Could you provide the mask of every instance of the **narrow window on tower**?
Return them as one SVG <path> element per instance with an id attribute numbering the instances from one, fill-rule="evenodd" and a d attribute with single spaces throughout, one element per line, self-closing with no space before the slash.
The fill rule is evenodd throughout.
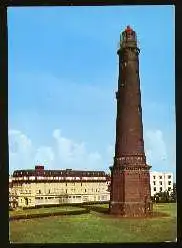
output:
<path id="1" fill-rule="evenodd" d="M 138 105 L 138 112 L 141 113 L 142 109 L 141 110 L 141 105 Z"/>
<path id="2" fill-rule="evenodd" d="M 140 144 L 143 145 L 143 139 L 139 139 Z"/>

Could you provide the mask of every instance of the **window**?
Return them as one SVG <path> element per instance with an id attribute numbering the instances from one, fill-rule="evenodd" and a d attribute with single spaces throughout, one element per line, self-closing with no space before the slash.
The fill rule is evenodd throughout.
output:
<path id="1" fill-rule="evenodd" d="M 51 193 L 50 188 L 48 192 L 50 194 Z"/>
<path id="2" fill-rule="evenodd" d="M 142 108 L 141 110 L 141 105 L 138 105 L 138 112 L 141 112 Z"/>
<path id="3" fill-rule="evenodd" d="M 67 190 L 66 188 L 66 192 L 67 194 Z"/>
<path id="4" fill-rule="evenodd" d="M 85 191 L 86 193 L 86 188 Z"/>
<path id="5" fill-rule="evenodd" d="M 168 179 L 171 179 L 171 175 L 168 175 Z"/>
<path id="6" fill-rule="evenodd" d="M 81 185 L 82 187 L 82 182 Z"/>
<path id="7" fill-rule="evenodd" d="M 156 185 L 156 183 L 157 182 L 153 181 L 153 184 Z"/>
<path id="8" fill-rule="evenodd" d="M 153 176 L 153 180 L 154 179 L 157 177 Z"/>
<path id="9" fill-rule="evenodd" d="M 171 185 L 171 181 L 168 181 L 168 185 Z"/>
<path id="10" fill-rule="evenodd" d="M 67 187 L 67 182 L 66 185 Z"/>
<path id="11" fill-rule="evenodd" d="M 172 190 L 171 189 L 171 187 L 168 187 L 168 191 Z"/>
<path id="12" fill-rule="evenodd" d="M 162 187 L 160 187 L 160 191 L 162 191 Z"/>
<path id="13" fill-rule="evenodd" d="M 162 181 L 160 181 L 160 185 L 162 185 Z"/>
<path id="14" fill-rule="evenodd" d="M 162 176 L 159 176 L 159 179 L 162 179 Z"/>
<path id="15" fill-rule="evenodd" d="M 156 191 L 156 187 L 154 187 L 154 191 Z"/>
<path id="16" fill-rule="evenodd" d="M 41 194 L 41 190 L 39 190 L 39 194 Z"/>

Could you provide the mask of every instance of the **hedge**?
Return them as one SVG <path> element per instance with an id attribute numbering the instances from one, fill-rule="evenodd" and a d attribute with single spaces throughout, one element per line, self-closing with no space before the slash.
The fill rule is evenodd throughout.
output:
<path id="1" fill-rule="evenodd" d="M 64 211 L 48 213 L 44 213 L 28 214 L 18 215 L 14 216 L 10 216 L 9 219 L 10 221 L 15 220 L 26 219 L 39 218 L 52 216 L 67 215 L 74 215 L 90 213 L 90 210 L 88 209 L 84 209 L 82 210 Z"/>
<path id="2" fill-rule="evenodd" d="M 108 201 L 94 201 L 90 202 L 76 203 L 69 203 L 53 204 L 45 204 L 33 206 L 25 207 L 23 207 L 24 211 L 26 209 L 32 209 L 47 208 L 53 207 L 68 206 L 72 206 L 85 207 L 85 205 L 91 205 L 100 204 L 98 205 L 103 204 L 107 204 L 110 202 Z"/>
<path id="3" fill-rule="evenodd" d="M 100 204 L 98 205 L 104 204 L 102 205 L 107 204 L 110 202 L 108 201 L 93 201 L 91 202 L 85 202 L 81 203 L 83 206 L 88 205 L 93 205 Z"/>

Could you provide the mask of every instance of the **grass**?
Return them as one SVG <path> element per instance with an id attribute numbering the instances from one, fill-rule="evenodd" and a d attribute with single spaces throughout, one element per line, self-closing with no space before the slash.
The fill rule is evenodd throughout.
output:
<path id="1" fill-rule="evenodd" d="M 72 216 L 67 216 L 51 217 L 39 219 L 35 219 L 16 221 L 10 222 L 10 242 L 39 243 L 90 243 L 97 242 L 101 243 L 120 242 L 160 242 L 168 240 L 173 242 L 177 236 L 176 231 L 176 203 L 171 204 L 158 204 L 154 205 L 154 210 L 169 214 L 167 217 L 159 217 L 143 219 L 122 219 L 112 218 L 104 214 L 92 211 L 91 213 L 87 214 Z M 108 208 L 108 204 L 102 205 L 97 204 L 98 207 Z"/>
<path id="2" fill-rule="evenodd" d="M 59 212 L 64 211 L 70 211 L 79 210 L 83 210 L 83 208 L 72 206 L 74 207 L 70 206 L 64 206 L 60 207 L 53 207 L 45 208 L 31 209 L 21 210 L 23 209 L 11 211 L 9 212 L 9 216 L 14 216 L 19 215 L 30 214 L 47 213 Z"/>

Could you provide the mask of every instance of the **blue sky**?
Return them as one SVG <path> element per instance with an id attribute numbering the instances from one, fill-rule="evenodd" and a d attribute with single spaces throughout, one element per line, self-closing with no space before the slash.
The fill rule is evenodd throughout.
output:
<path id="1" fill-rule="evenodd" d="M 104 7 L 64 7 L 8 8 L 9 68 L 9 135 L 10 157 L 10 173 L 15 169 L 32 168 L 38 163 L 44 164 L 47 169 L 59 168 L 88 169 L 108 170 L 109 166 L 113 163 L 115 139 L 115 130 L 116 108 L 115 92 L 117 88 L 118 72 L 118 57 L 116 53 L 121 31 L 129 24 L 137 33 L 140 50 L 140 69 L 145 147 L 148 163 L 152 164 L 152 171 L 171 171 L 175 173 L 176 162 L 175 157 L 175 110 L 174 87 L 175 81 L 174 66 L 174 6 L 134 6 L 116 7 L 106 6 Z"/>

